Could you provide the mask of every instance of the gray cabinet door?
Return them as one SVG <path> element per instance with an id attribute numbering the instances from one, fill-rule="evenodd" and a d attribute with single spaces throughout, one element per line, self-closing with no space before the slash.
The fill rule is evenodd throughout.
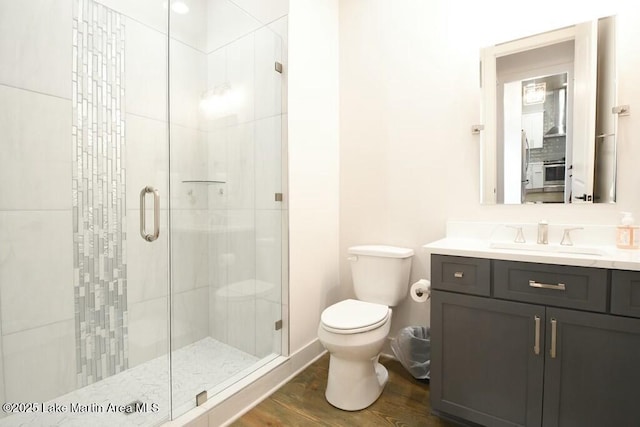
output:
<path id="1" fill-rule="evenodd" d="M 636 271 L 616 271 L 612 271 L 611 296 L 611 313 L 621 315 L 635 317 L 640 317 L 640 272 Z"/>
<path id="2" fill-rule="evenodd" d="M 637 426 L 640 422 L 640 405 L 638 399 L 638 387 L 640 383 L 640 319 L 635 319 L 561 309 L 547 308 L 545 377 L 544 375 L 544 413 L 543 426 L 579 427 L 592 426 Z M 550 355 L 552 334 L 551 320 L 556 320 L 556 357 Z"/>
<path id="3" fill-rule="evenodd" d="M 432 291 L 431 340 L 431 405 L 435 412 L 441 412 L 486 426 L 540 426 L 542 421 L 542 386 L 544 363 L 544 335 L 545 307 L 528 304 L 496 300 L 485 298 L 439 291 Z M 536 335 L 539 337 L 539 351 L 535 351 Z M 539 319 L 540 328 L 536 334 L 536 319 Z"/>

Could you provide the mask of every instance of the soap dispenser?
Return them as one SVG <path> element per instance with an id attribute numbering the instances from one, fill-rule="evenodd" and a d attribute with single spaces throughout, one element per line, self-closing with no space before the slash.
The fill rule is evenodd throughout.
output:
<path id="1" fill-rule="evenodd" d="M 617 228 L 617 238 L 616 242 L 618 248 L 627 249 L 637 249 L 640 245 L 640 227 L 635 225 L 634 224 L 634 218 L 630 212 L 622 212 L 621 224 Z"/>

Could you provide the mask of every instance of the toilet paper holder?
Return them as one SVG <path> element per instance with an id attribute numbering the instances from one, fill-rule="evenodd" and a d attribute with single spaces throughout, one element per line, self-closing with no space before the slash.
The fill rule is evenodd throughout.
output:
<path id="1" fill-rule="evenodd" d="M 430 299 L 431 285 L 430 281 L 426 279 L 421 279 L 411 285 L 411 292 L 419 299 L 417 299 L 412 296 L 414 300 L 419 302 L 423 302 L 428 299 Z M 424 297 L 426 293 L 426 299 Z"/>

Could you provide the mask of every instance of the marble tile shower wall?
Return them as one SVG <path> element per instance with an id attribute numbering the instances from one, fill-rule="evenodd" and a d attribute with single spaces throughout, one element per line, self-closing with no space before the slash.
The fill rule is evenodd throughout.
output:
<path id="1" fill-rule="evenodd" d="M 190 15 L 172 15 L 171 72 L 172 176 L 168 171 L 166 10 L 161 0 L 102 0 L 98 2 L 124 16 L 125 48 L 126 212 L 128 363 L 129 368 L 167 353 L 168 251 L 166 231 L 153 245 L 143 241 L 138 234 L 138 194 L 145 185 L 154 185 L 165 198 L 171 179 L 174 211 L 174 339 L 178 347 L 209 335 L 259 356 L 273 350 L 272 322 L 280 318 L 281 307 L 280 292 L 282 251 L 281 238 L 284 205 L 273 201 L 273 192 L 282 192 L 281 159 L 273 153 L 284 153 L 282 123 L 286 123 L 286 105 L 279 96 L 281 77 L 273 73 L 273 61 L 283 51 L 281 36 L 286 41 L 286 1 L 275 0 L 258 22 L 226 0 L 193 0 Z M 4 153 L 0 158 L 0 385 L 1 401 L 43 401 L 76 388 L 76 335 L 73 285 L 72 144 L 72 36 L 74 0 L 0 2 L 0 137 Z M 204 91 L 216 85 L 215 74 L 225 72 L 233 86 L 247 84 L 249 99 L 232 123 L 203 118 L 197 107 Z M 226 185 L 203 185 L 182 183 L 198 179 L 227 180 Z M 161 230 L 168 230 L 167 202 L 161 199 Z M 245 329 L 247 314 L 252 318 L 248 334 Z M 243 34 L 230 35 L 242 26 Z M 247 289 L 252 297 L 243 299 Z"/>
<path id="2" fill-rule="evenodd" d="M 2 336 L 0 342 L 0 399 L 4 401 L 43 401 L 76 389 L 76 316 L 74 312 L 72 161 L 72 104 L 73 5 L 77 0 L 30 0 L 25 2 L 1 2 L 0 7 L 0 133 L 3 151 L 0 161 L 0 308 Z M 123 15 L 126 72 L 123 86 L 127 88 L 124 116 L 126 136 L 126 236 L 127 267 L 128 363 L 130 367 L 167 353 L 168 255 L 166 201 L 162 204 L 161 229 L 165 231 L 155 244 L 150 245 L 138 237 L 138 193 L 144 185 L 154 185 L 164 197 L 168 194 L 167 85 L 166 11 L 160 1 L 104 1 L 99 2 Z M 172 46 L 177 54 L 192 49 L 185 43 L 196 36 L 193 24 L 176 21 Z M 172 90 L 180 93 L 180 82 L 176 82 Z M 204 309 L 208 298 L 198 296 Z M 189 91 L 189 81 L 184 81 L 184 91 Z M 190 135 L 186 125 L 183 134 Z M 206 317 L 200 324 L 207 325 Z"/>
<path id="3" fill-rule="evenodd" d="M 198 107 L 199 99 L 206 86 L 206 20 L 207 0 L 194 0 L 189 2 L 190 11 L 187 15 L 171 14 L 169 81 L 167 74 L 166 2 L 155 0 L 130 1 L 122 0 L 100 0 L 104 4 L 127 15 L 127 96 L 128 164 L 127 199 L 128 215 L 135 219 L 128 227 L 129 241 L 129 365 L 134 366 L 167 353 L 169 348 L 167 324 L 168 288 L 168 183 L 171 185 L 172 290 L 173 294 L 172 319 L 172 338 L 174 350 L 208 336 L 208 247 L 204 231 L 209 220 L 206 186 L 183 182 L 204 178 L 207 165 L 206 134 L 202 128 Z M 140 189 L 148 184 L 158 188 L 161 196 L 161 237 L 151 245 L 138 237 L 138 200 Z M 168 143 L 167 120 L 171 123 L 170 148 Z M 171 101 L 167 112 L 167 94 Z M 168 168 L 170 159 L 171 173 Z"/>
<path id="4" fill-rule="evenodd" d="M 128 278 L 129 366 L 134 366 L 167 353 L 169 349 L 167 323 L 168 283 L 168 205 L 166 197 L 171 183 L 172 201 L 173 334 L 171 338 L 176 349 L 208 336 L 208 240 L 205 232 L 209 219 L 206 185 L 183 183 L 206 176 L 208 150 L 198 108 L 199 99 L 206 86 L 206 40 L 205 36 L 207 0 L 189 1 L 189 15 L 172 14 L 170 46 L 170 111 L 167 113 L 167 62 L 166 9 L 162 1 L 150 0 L 132 2 L 123 0 L 101 0 L 101 3 L 126 16 L 126 70 L 127 184 L 127 217 L 132 219 L 127 223 L 128 245 Z M 143 241 L 138 235 L 138 197 L 140 189 L 150 184 L 159 190 L 161 197 L 161 232 L 159 240 L 152 244 Z M 167 138 L 167 120 L 171 122 L 170 149 Z M 171 157 L 171 175 L 167 168 Z"/>
<path id="5" fill-rule="evenodd" d="M 24 2 L 0 2 L 0 140 L 3 148 L 0 157 L 0 312 L 2 361 L 0 397 L 4 401 L 41 401 L 76 388 L 76 346 L 73 281 L 72 174 L 71 128 L 72 124 L 72 0 Z"/>
<path id="6" fill-rule="evenodd" d="M 137 194 L 144 185 L 152 184 L 166 194 L 166 182 L 171 181 L 172 226 L 173 346 L 179 348 L 209 335 L 253 354 L 269 354 L 274 348 L 273 322 L 280 317 L 282 203 L 273 201 L 273 193 L 282 192 L 281 159 L 283 152 L 281 129 L 284 109 L 281 76 L 273 71 L 273 60 L 283 60 L 281 38 L 286 36 L 286 17 L 288 2 L 283 0 L 261 1 L 195 0 L 189 2 L 190 14 L 171 14 L 170 69 L 171 176 L 165 168 L 168 156 L 165 131 L 166 80 L 165 13 L 160 1 L 101 0 L 105 5 L 127 15 L 127 97 L 128 161 L 127 204 L 129 217 L 137 218 Z M 167 259 L 165 233 L 159 245 L 149 249 L 148 244 L 137 238 L 129 239 L 129 254 L 136 253 L 136 262 L 129 262 L 129 364 L 133 366 L 166 352 Z M 200 102 L 204 93 L 222 83 L 245 90 L 242 106 L 221 121 L 202 114 Z M 252 293 L 240 303 L 216 292 L 229 284 L 228 290 Z M 219 51 L 231 52 L 223 69 L 211 59 Z M 237 325 L 245 323 L 248 315 L 253 320 L 249 333 L 239 333 Z M 137 221 L 129 221 L 128 234 L 137 237 Z M 225 82 L 216 81 L 211 75 L 225 72 Z M 223 184 L 190 183 L 205 180 L 227 182 Z M 267 284 L 258 298 L 255 288 Z M 166 215 L 162 215 L 163 228 L 167 230 Z"/>

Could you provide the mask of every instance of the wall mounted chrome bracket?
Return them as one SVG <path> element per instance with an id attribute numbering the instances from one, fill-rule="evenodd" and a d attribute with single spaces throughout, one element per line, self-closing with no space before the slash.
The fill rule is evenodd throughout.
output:
<path id="1" fill-rule="evenodd" d="M 621 105 L 612 108 L 612 113 L 621 116 L 626 116 L 630 115 L 630 105 Z"/>
<path id="2" fill-rule="evenodd" d="M 480 124 L 476 124 L 471 126 L 471 133 L 474 134 L 479 134 L 480 132 L 480 131 L 484 130 L 484 125 Z"/>

